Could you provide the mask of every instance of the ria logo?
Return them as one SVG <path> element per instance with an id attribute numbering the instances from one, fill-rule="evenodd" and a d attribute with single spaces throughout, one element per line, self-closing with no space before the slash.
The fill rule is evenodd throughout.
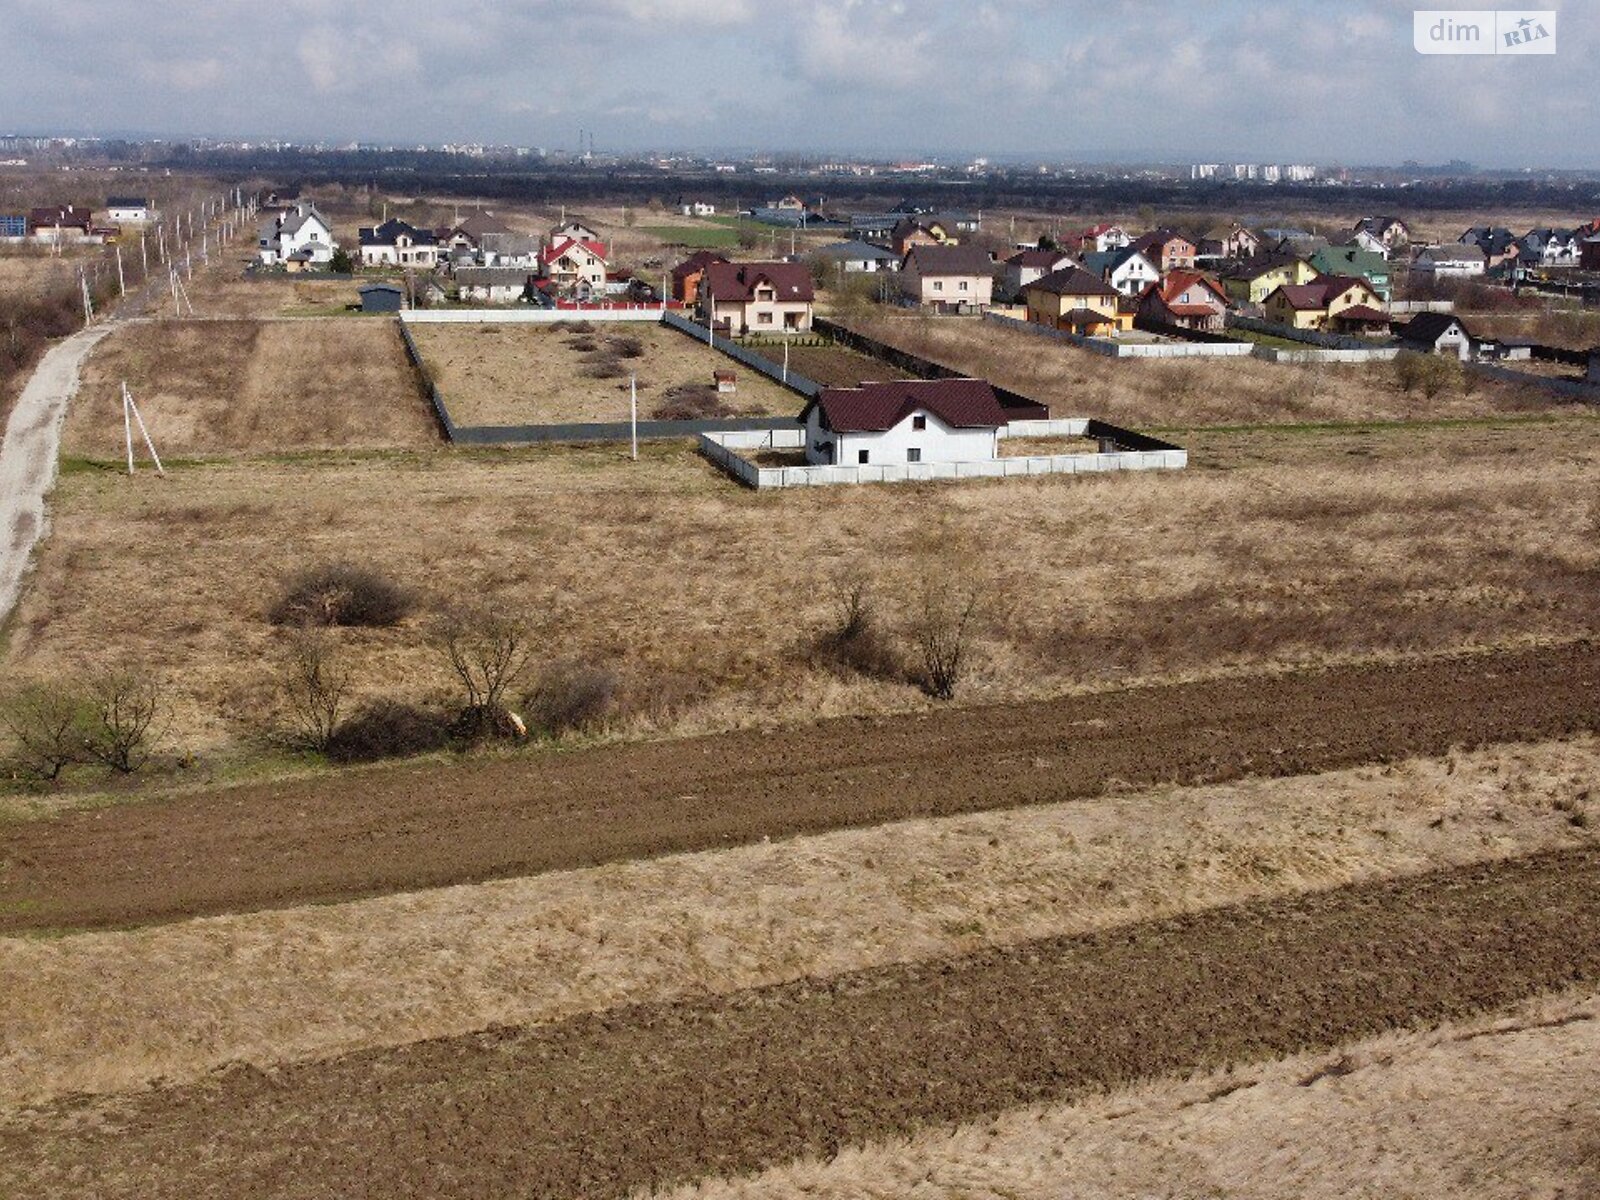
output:
<path id="1" fill-rule="evenodd" d="M 1556 50 L 1556 11 L 1550 10 L 1414 10 L 1414 47 L 1418 53 L 1433 55 L 1503 55 L 1554 54 Z"/>

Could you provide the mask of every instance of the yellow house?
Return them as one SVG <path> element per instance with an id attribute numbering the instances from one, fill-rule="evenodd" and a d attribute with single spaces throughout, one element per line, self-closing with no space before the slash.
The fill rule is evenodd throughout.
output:
<path id="1" fill-rule="evenodd" d="M 1029 322 L 1092 336 L 1115 332 L 1124 325 L 1119 310 L 1119 293 L 1104 280 L 1078 267 L 1067 267 L 1050 273 L 1024 286 L 1023 295 Z"/>
<path id="2" fill-rule="evenodd" d="M 1319 276 L 1317 270 L 1304 260 L 1291 255 L 1274 255 L 1246 261 L 1224 273 L 1223 278 L 1224 287 L 1230 299 L 1262 305 L 1268 296 L 1279 287 L 1309 284 Z"/>
<path id="3" fill-rule="evenodd" d="M 1382 317 L 1384 306 L 1381 300 L 1364 280 L 1346 276 L 1323 276 L 1310 283 L 1301 285 L 1281 285 L 1269 294 L 1263 303 L 1266 320 L 1299 329 L 1319 330 L 1332 327 L 1343 312 L 1356 309 Z"/>

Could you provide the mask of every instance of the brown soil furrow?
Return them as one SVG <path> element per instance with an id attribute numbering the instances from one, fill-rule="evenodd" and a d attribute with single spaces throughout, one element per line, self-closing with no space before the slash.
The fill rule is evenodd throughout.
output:
<path id="1" fill-rule="evenodd" d="M 108 927 L 418 889 L 895 820 L 1070 799 L 1100 793 L 1115 781 L 1139 785 L 1306 773 L 1496 741 L 1549 739 L 1592 728 L 1600 717 L 1600 647 L 1585 643 L 1454 658 L 1348 666 L 1311 673 L 1221 679 L 981 709 L 948 709 L 915 717 L 837 720 L 779 732 L 749 732 L 515 759 L 387 770 L 70 813 L 0 829 L 0 932 L 63 927 Z"/>
<path id="2" fill-rule="evenodd" d="M 1089 934 L 684 1003 L 628 1007 L 539 1028 L 503 1030 L 271 1070 L 228 1070 L 201 1084 L 55 1105 L 0 1122 L 0 1188 L 30 1195 L 253 1196 L 619 1195 L 634 1187 L 740 1171 L 1021 1105 L 1070 1099 L 1138 1081 L 1327 1047 L 1408 1024 L 1437 1022 L 1600 977 L 1600 849 L 1586 848 L 1235 907 Z"/>

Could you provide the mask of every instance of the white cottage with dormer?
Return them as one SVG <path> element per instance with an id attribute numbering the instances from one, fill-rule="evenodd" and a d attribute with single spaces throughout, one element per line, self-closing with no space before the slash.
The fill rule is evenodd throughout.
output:
<path id="1" fill-rule="evenodd" d="M 805 455 L 812 465 L 858 465 L 985 461 L 997 458 L 999 430 L 1009 420 L 991 385 L 982 379 L 912 380 L 864 383 L 856 388 L 826 388 L 808 403 L 800 418 L 806 432 Z"/>

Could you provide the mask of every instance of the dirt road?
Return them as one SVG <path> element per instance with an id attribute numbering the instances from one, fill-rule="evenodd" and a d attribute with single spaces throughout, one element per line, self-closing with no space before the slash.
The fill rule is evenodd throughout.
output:
<path id="1" fill-rule="evenodd" d="M 0 827 L 0 930 L 120 926 L 446 885 L 900 819 L 1073 799 L 1115 787 L 1305 773 L 1489 742 L 1554 738 L 1600 725 L 1600 646 L 1585 644 L 1474 656 L 1161 686 L 1052 701 L 883 719 L 845 719 L 771 733 L 752 732 L 501 760 L 389 769 L 84 811 Z"/>
<path id="2" fill-rule="evenodd" d="M 108 324 L 77 333 L 51 348 L 34 371 L 12 411 L 0 449 L 0 624 L 5 620 L 17 600 L 33 549 L 46 530 L 45 498 L 55 480 L 60 433 L 69 400 L 77 388 L 80 369 L 91 350 L 112 328 Z"/>
<path id="3" fill-rule="evenodd" d="M 620 1196 L 633 1187 L 744 1170 L 1030 1103 L 1065 1101 L 1126 1084 L 1326 1047 L 1414 1023 L 1431 1024 L 1600 977 L 1600 850 L 1587 848 L 1262 902 L 933 961 L 684 1002 L 626 1007 L 545 1026 L 499 1030 L 273 1069 L 227 1069 L 203 1083 L 56 1105 L 0 1118 L 0 1193 L 35 1196 L 245 1197 L 422 1196 Z"/>

